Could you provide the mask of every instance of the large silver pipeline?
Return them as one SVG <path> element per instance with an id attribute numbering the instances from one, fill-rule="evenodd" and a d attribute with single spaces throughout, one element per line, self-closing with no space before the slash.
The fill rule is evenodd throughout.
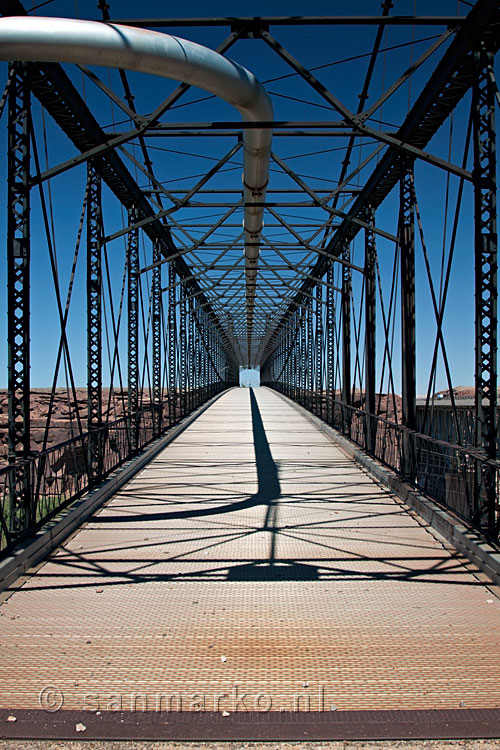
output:
<path id="1" fill-rule="evenodd" d="M 35 61 L 97 65 L 148 73 L 188 83 L 214 94 L 234 106 L 240 113 L 244 122 L 273 121 L 272 103 L 263 87 L 253 74 L 233 61 L 199 44 L 162 33 L 120 25 L 73 19 L 42 17 L 0 17 L 0 60 Z M 260 238 L 263 222 L 263 208 L 255 205 L 264 201 L 269 172 L 269 161 L 272 135 L 269 129 L 249 128 L 243 130 L 244 170 L 244 197 L 245 263 L 247 330 L 250 339 L 253 321 Z"/>

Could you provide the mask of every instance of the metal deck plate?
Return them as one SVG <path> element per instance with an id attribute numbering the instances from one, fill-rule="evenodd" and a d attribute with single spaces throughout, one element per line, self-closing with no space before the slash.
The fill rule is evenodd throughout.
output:
<path id="1" fill-rule="evenodd" d="M 75 737 L 73 722 L 87 725 L 85 737 L 269 738 L 483 737 L 500 735 L 500 600 L 464 564 L 463 558 L 441 545 L 420 523 L 296 411 L 267 389 L 256 390 L 253 406 L 248 389 L 234 389 L 222 397 L 141 472 L 0 607 L 2 660 L 0 706 L 17 717 L 17 722 L 0 721 L 3 736 Z M 53 715 L 41 709 L 61 708 Z"/>

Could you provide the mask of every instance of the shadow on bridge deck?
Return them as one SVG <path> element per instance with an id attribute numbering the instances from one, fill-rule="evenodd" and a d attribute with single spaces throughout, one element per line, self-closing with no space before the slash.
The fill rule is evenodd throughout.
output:
<path id="1" fill-rule="evenodd" d="M 138 694 L 150 711 L 166 696 L 185 710 L 215 710 L 259 710 L 258 695 L 275 710 L 384 709 L 500 707 L 500 602 L 453 550 L 443 544 L 310 423 L 268 389 L 233 389 L 220 398 L 77 532 L 1 608 L 3 668 L 0 678 L 0 708 L 38 708 L 40 691 L 54 685 L 69 709 L 132 710 Z M 234 709 L 234 690 L 247 699 Z"/>

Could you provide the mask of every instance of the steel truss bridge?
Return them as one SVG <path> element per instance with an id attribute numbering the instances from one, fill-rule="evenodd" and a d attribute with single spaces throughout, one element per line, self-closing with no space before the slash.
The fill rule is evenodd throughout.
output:
<path id="1" fill-rule="evenodd" d="M 2 469 L 1 546 L 3 555 L 197 408 L 238 381 L 239 367 L 260 367 L 261 382 L 307 408 L 439 503 L 494 540 L 499 534 L 497 423 L 497 235 L 495 119 L 500 96 L 493 66 L 500 43 L 498 2 L 479 0 L 461 16 L 397 16 L 390 0 L 373 16 L 118 19 L 102 0 L 92 20 L 194 37 L 206 31 L 219 55 L 265 62 L 266 87 L 276 109 L 275 121 L 241 121 L 206 93 L 193 92 L 188 82 L 172 85 L 166 98 L 154 88 L 143 112 L 142 79 L 125 70 L 108 71 L 87 66 L 10 59 L 0 108 L 7 135 L 6 177 L 8 413 L 6 461 Z M 473 280 L 474 335 L 465 358 L 474 363 L 473 439 L 463 440 L 455 398 L 448 312 L 455 293 L 455 264 Z M 252 204 L 264 210 L 265 224 L 258 235 L 255 294 L 250 304 L 245 279 L 244 187 L 239 180 L 243 134 L 255 127 L 274 131 L 268 182 Z M 331 60 L 333 45 L 321 65 L 309 66 L 294 54 L 293 38 L 326 30 L 335 38 L 368 39 L 362 50 L 353 44 L 351 59 Z M 40 364 L 40 321 L 46 305 L 54 321 L 45 328 L 52 362 L 43 420 L 32 418 L 33 387 Z M 444 373 L 456 439 L 446 443 L 433 430 L 433 393 L 438 371 Z M 417 423 L 417 344 L 421 311 L 426 307 L 425 414 Z M 58 442 L 54 415 L 62 385 L 72 429 L 70 438 Z M 86 349 L 86 410 L 78 409 L 79 363 Z M 29 15 L 21 0 L 3 0 L 3 17 Z M 335 70 L 357 89 L 344 97 L 332 85 Z M 443 184 L 441 205 L 428 206 L 427 194 L 433 183 Z M 388 41 L 388 32 L 399 28 L 402 42 Z M 289 79 L 300 85 L 300 94 L 285 87 Z M 411 63 L 397 55 L 411 48 Z M 470 270 L 455 260 L 462 251 Z M 41 271 L 42 246 L 47 268 Z"/>

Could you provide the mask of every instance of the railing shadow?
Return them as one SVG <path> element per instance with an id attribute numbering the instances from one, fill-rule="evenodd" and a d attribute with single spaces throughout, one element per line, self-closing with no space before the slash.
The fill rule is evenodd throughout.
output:
<path id="1" fill-rule="evenodd" d="M 369 546 L 378 529 L 394 529 L 393 516 L 406 513 L 398 505 L 393 508 L 391 499 L 378 498 L 372 513 L 365 502 L 373 502 L 372 493 L 344 493 L 345 476 L 326 496 L 311 495 L 311 483 L 307 482 L 307 492 L 293 495 L 293 503 L 300 497 L 298 517 L 290 518 L 290 490 L 283 489 L 280 482 L 280 468 L 274 459 L 262 415 L 254 392 L 248 390 L 251 410 L 252 440 L 246 443 L 249 454 L 254 446 L 255 464 L 250 454 L 243 462 L 255 466 L 258 484 L 256 492 L 242 500 L 214 505 L 206 489 L 202 503 L 189 492 L 181 496 L 199 506 L 189 510 L 146 513 L 140 509 L 140 503 L 169 502 L 157 494 L 158 484 L 153 495 L 137 494 L 137 504 L 128 515 L 112 505 L 90 521 L 93 529 L 107 532 L 92 540 L 84 553 L 71 548 L 54 560 L 58 565 L 60 581 L 45 582 L 43 572 L 38 574 L 36 588 L 53 587 L 78 588 L 98 585 L 117 586 L 133 583 L 187 580 L 241 582 L 268 582 L 342 580 L 347 581 L 385 580 L 417 583 L 454 584 L 459 578 L 464 586 L 462 560 L 443 551 L 419 552 L 417 539 L 384 538 L 384 544 L 396 545 L 403 549 L 382 554 L 376 549 L 359 550 L 359 542 L 364 538 Z M 318 501 L 327 503 L 325 507 L 333 511 L 326 516 L 305 519 L 300 510 L 312 499 L 314 508 Z M 156 520 L 167 521 L 153 527 L 164 532 L 152 538 L 136 539 L 136 531 L 152 527 L 146 522 Z M 196 460 L 192 456 L 182 469 L 187 489 L 196 475 Z M 335 506 L 348 500 L 356 503 L 357 512 L 337 517 Z M 231 512 L 259 507 L 260 511 L 226 519 Z M 290 553 L 290 540 L 302 546 L 299 561 Z M 195 524 L 168 524 L 169 519 L 194 519 Z M 201 530 L 196 521 L 207 516 L 211 517 Z M 331 469 L 345 471 L 345 463 L 341 460 Z M 217 554 L 217 549 L 230 544 L 227 554 Z M 132 532 L 131 538 L 123 541 L 122 530 Z M 346 548 L 345 540 L 352 540 L 353 534 L 357 543 Z M 279 519 L 281 504 L 288 517 Z M 239 459 L 228 455 L 232 467 Z M 481 585 L 471 578 L 466 585 Z M 120 561 L 120 570 L 114 568 L 113 561 Z M 148 550 L 142 557 L 139 552 L 141 546 Z M 380 517 L 380 522 L 374 528 L 372 520 Z M 220 465 L 222 472 L 228 462 L 221 460 Z M 165 552 L 166 545 L 172 545 L 172 552 Z M 224 476 L 214 476 L 217 485 Z M 112 541 L 116 530 L 117 534 L 116 547 Z M 397 525 L 400 533 L 408 527 Z M 276 429 L 274 414 L 271 429 Z M 293 436 L 285 444 L 294 444 Z M 184 531 L 192 531 L 186 539 Z M 123 569 L 128 562 L 131 569 Z"/>

